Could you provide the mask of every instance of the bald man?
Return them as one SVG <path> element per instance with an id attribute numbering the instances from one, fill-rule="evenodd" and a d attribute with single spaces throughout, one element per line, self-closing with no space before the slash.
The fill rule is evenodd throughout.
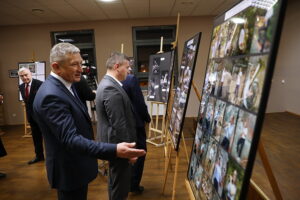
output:
<path id="1" fill-rule="evenodd" d="M 33 116 L 33 104 L 35 97 L 36 94 L 39 88 L 43 82 L 32 78 L 32 75 L 29 69 L 25 68 L 21 68 L 20 70 L 19 68 L 18 74 L 23 83 L 19 85 L 19 89 L 20 91 L 26 107 L 27 118 L 29 123 L 30 123 L 32 135 L 35 151 L 36 156 L 31 160 L 27 163 L 29 164 L 33 164 L 37 162 L 42 161 L 44 160 L 43 145 L 43 140 L 41 131 Z"/>

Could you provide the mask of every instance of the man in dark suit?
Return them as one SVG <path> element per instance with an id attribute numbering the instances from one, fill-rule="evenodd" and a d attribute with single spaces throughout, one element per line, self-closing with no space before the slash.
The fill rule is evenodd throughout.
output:
<path id="1" fill-rule="evenodd" d="M 80 100 L 75 90 L 72 85 L 72 83 L 80 81 L 82 70 L 81 66 L 82 60 L 79 49 L 70 43 L 59 43 L 53 47 L 50 53 L 50 61 L 52 70 L 46 81 L 43 84 L 37 94 L 34 103 L 34 113 L 44 137 L 46 152 L 46 164 L 48 179 L 52 188 L 56 188 L 59 200 L 87 200 L 88 183 L 96 178 L 98 171 L 97 158 L 109 160 L 113 160 L 119 157 L 124 158 L 127 162 L 135 160 L 137 156 L 142 156 L 146 153 L 143 150 L 133 149 L 135 143 L 126 143 L 112 144 L 97 142 L 93 140 L 93 131 L 91 121 L 86 109 Z"/>
<path id="2" fill-rule="evenodd" d="M 122 83 L 119 81 L 125 80 L 130 68 L 128 59 L 124 54 L 118 53 L 112 53 L 106 62 L 107 72 L 99 84 L 96 95 L 96 109 L 98 120 L 98 137 L 104 142 L 114 143 L 125 142 L 132 142 L 136 141 L 135 119 L 132 105 L 128 96 L 122 87 Z M 109 161 L 109 200 L 122 200 L 126 199 L 130 190 L 131 166 L 126 159 L 117 159 Z"/>
<path id="3" fill-rule="evenodd" d="M 32 78 L 32 75 L 29 69 L 25 68 L 21 68 L 20 70 L 19 68 L 18 74 L 21 79 L 23 83 L 19 86 L 19 91 L 20 91 L 25 104 L 28 122 L 30 123 L 33 142 L 36 156 L 31 160 L 27 164 L 32 164 L 44 160 L 43 145 L 43 140 L 41 131 L 33 116 L 33 104 L 36 94 L 42 83 L 42 81 L 35 79 Z"/>
<path id="4" fill-rule="evenodd" d="M 135 146 L 139 149 L 143 149 L 147 152 L 146 140 L 146 136 L 145 123 L 150 123 L 151 119 L 148 112 L 147 106 L 145 103 L 144 97 L 141 90 L 138 79 L 133 75 L 129 74 L 126 79 L 127 80 L 122 81 L 123 87 L 129 97 L 134 108 L 134 112 L 136 121 L 137 145 Z M 133 166 L 132 168 L 131 187 L 130 191 L 137 194 L 143 192 L 144 188 L 143 186 L 140 186 L 140 184 L 143 172 L 144 166 L 145 156 L 141 157 L 139 157 L 137 161 Z"/>

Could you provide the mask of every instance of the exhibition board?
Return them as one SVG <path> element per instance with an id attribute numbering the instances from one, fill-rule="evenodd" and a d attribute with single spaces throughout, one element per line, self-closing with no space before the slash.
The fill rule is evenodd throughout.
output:
<path id="1" fill-rule="evenodd" d="M 256 153 L 271 83 L 284 13 L 285 2 L 280 0 L 243 0 L 225 13 L 215 19 L 202 93 L 198 117 L 198 122 L 187 177 L 191 186 L 195 199 L 245 199 Z"/>

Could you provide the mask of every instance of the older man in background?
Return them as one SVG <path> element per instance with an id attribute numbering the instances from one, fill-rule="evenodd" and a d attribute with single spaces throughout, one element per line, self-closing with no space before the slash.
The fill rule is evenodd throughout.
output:
<path id="1" fill-rule="evenodd" d="M 18 74 L 23 83 L 19 86 L 19 91 L 20 91 L 25 104 L 28 122 L 30 123 L 33 142 L 36 156 L 31 160 L 27 164 L 32 164 L 44 160 L 43 145 L 43 140 L 41 131 L 33 116 L 33 103 L 37 92 L 43 82 L 39 80 L 35 79 L 32 78 L 32 74 L 28 68 L 23 68 L 19 69 Z"/>

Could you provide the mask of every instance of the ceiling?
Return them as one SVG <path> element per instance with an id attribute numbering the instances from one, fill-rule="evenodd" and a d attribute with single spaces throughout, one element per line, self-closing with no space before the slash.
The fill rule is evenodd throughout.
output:
<path id="1" fill-rule="evenodd" d="M 158 17 L 167 17 L 176 16 L 179 11 L 181 16 L 198 16 L 217 15 L 223 12 L 240 0 L 116 0 L 115 2 L 109 3 L 101 2 L 97 0 L 0 0 L 0 26 L 11 25 L 37 24 L 70 22 L 104 20 L 119 19 L 149 18 Z"/>

